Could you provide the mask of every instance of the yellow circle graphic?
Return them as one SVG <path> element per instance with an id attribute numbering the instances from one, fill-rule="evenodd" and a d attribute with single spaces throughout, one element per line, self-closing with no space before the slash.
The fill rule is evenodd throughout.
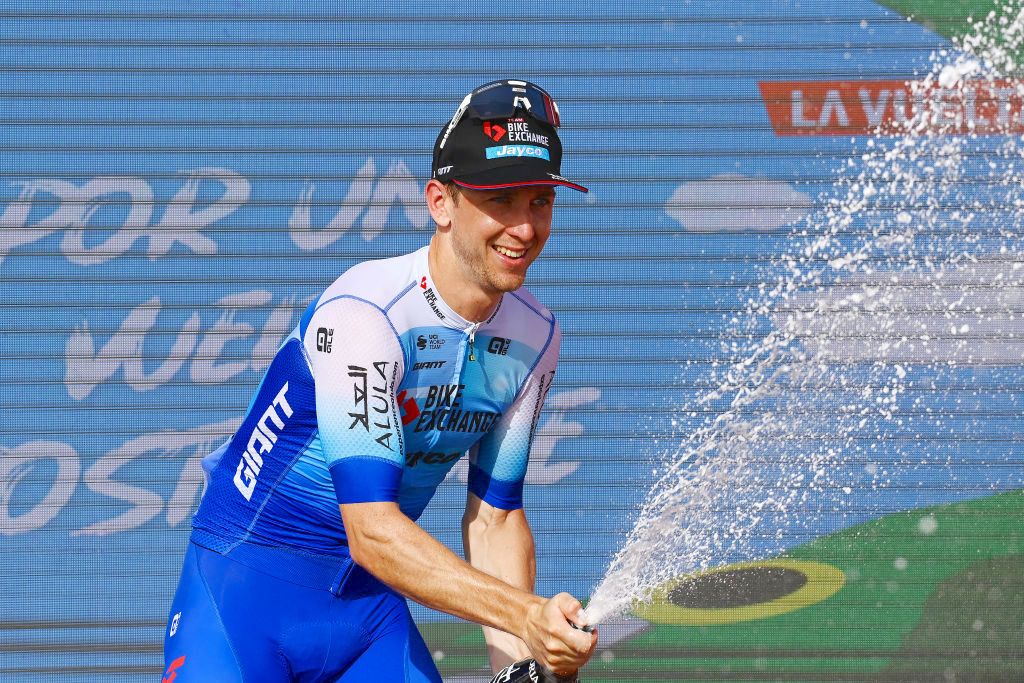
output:
<path id="1" fill-rule="evenodd" d="M 828 564 L 803 560 L 777 559 L 757 562 L 738 563 L 688 575 L 672 580 L 655 591 L 651 601 L 637 607 L 634 611 L 637 616 L 654 623 L 669 625 L 721 625 L 767 618 L 798 610 L 825 600 L 838 592 L 845 583 L 845 576 L 841 570 Z M 754 603 L 725 607 L 695 607 L 681 606 L 672 602 L 671 595 L 687 583 L 702 580 L 721 574 L 736 574 L 758 570 L 772 570 L 803 575 L 802 585 L 782 595 Z"/>

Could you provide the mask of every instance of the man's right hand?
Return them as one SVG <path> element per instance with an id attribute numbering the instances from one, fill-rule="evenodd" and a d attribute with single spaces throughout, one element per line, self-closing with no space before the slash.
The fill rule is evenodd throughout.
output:
<path id="1" fill-rule="evenodd" d="M 597 643 L 597 631 L 587 632 L 573 628 L 569 622 L 581 626 L 587 626 L 585 614 L 580 603 L 568 593 L 562 593 L 531 606 L 520 638 L 524 641 L 537 661 L 557 674 L 565 674 L 577 671 L 591 658 Z"/>

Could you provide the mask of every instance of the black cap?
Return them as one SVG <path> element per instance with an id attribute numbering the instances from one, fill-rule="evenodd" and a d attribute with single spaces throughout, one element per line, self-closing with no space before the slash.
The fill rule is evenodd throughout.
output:
<path id="1" fill-rule="evenodd" d="M 432 167 L 432 177 L 442 182 L 453 182 L 462 187 L 482 190 L 535 185 L 550 185 L 563 186 L 587 193 L 586 188 L 563 177 L 560 173 L 562 146 L 555 126 L 532 115 L 524 108 L 519 108 L 510 116 L 483 120 L 460 107 L 453 126 L 451 121 L 441 130 L 434 145 Z"/>

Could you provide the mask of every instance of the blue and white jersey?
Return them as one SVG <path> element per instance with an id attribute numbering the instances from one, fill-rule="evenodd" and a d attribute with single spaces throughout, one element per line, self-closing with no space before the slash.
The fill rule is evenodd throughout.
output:
<path id="1" fill-rule="evenodd" d="M 193 540 L 221 552 L 244 542 L 336 555 L 346 554 L 347 542 L 338 503 L 396 501 L 407 516 L 417 519 L 454 463 L 468 451 L 470 491 L 490 504 L 503 509 L 520 508 L 528 455 L 543 401 L 554 376 L 561 336 L 554 316 L 524 289 L 504 295 L 490 319 L 471 325 L 443 302 L 430 278 L 426 247 L 401 257 L 361 263 L 344 273 L 309 307 L 268 368 L 243 423 L 231 440 L 204 460 L 208 486 L 193 522 Z"/>

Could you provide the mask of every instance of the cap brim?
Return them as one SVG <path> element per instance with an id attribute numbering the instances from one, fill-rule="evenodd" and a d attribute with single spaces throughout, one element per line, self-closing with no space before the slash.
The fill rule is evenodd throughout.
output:
<path id="1" fill-rule="evenodd" d="M 530 186 L 564 186 L 585 193 L 589 192 L 588 188 L 561 177 L 523 165 L 489 169 L 482 172 L 463 175 L 451 180 L 461 187 L 477 190 L 491 190 Z"/>
<path id="2" fill-rule="evenodd" d="M 453 180 L 453 182 L 461 187 L 476 190 L 491 190 L 531 186 L 561 186 L 570 188 L 585 193 L 589 192 L 588 188 L 568 181 L 544 180 L 537 180 L 495 184 L 474 184 L 458 180 Z"/>

